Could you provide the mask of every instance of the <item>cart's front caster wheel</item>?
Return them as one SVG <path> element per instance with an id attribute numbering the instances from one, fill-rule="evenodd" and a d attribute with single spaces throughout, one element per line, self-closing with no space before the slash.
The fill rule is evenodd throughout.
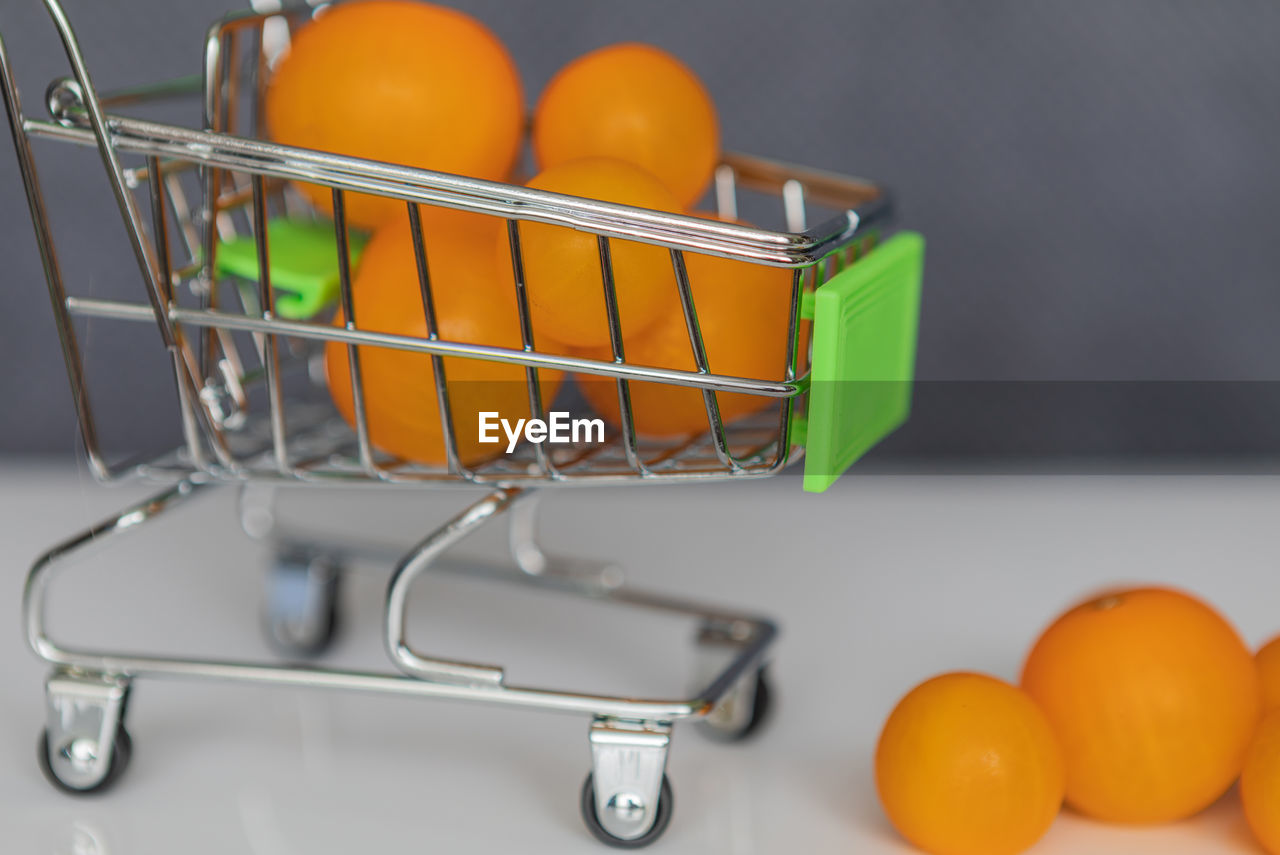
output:
<path id="1" fill-rule="evenodd" d="M 670 822 L 674 804 L 673 792 L 668 778 L 664 773 L 653 823 L 644 834 L 633 838 L 622 838 L 614 835 L 602 825 L 597 807 L 594 783 L 594 775 L 589 773 L 582 788 L 580 805 L 583 819 L 587 827 L 598 840 L 613 847 L 627 849 L 644 847 L 656 841 L 665 831 Z M 613 797 L 605 807 L 605 812 L 611 812 L 624 822 L 645 812 L 644 804 L 638 804 L 634 796 L 620 794 Z"/>
<path id="2" fill-rule="evenodd" d="M 51 783 L 59 789 L 70 794 L 83 795 L 105 791 L 119 779 L 129 764 L 132 752 L 131 738 L 122 724 L 117 729 L 105 771 L 100 773 L 95 780 L 91 771 L 98 754 L 96 740 L 80 737 L 56 747 L 51 745 L 48 729 L 42 731 L 38 746 L 38 760 L 42 771 Z"/>
<path id="3" fill-rule="evenodd" d="M 748 677 L 731 690 L 714 710 L 698 723 L 705 735 L 720 741 L 731 742 L 745 740 L 757 732 L 770 715 L 772 704 L 770 687 L 766 667 L 762 667 L 753 675 Z"/>
<path id="4" fill-rule="evenodd" d="M 331 647 L 339 627 L 338 589 L 341 572 L 336 563 L 323 556 L 286 552 L 279 555 L 269 571 L 265 609 L 265 622 L 268 638 L 281 654 L 293 657 L 316 657 Z"/>

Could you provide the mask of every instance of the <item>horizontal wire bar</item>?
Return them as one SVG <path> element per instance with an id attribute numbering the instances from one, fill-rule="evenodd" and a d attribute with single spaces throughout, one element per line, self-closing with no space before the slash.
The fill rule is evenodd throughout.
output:
<path id="1" fill-rule="evenodd" d="M 850 183 L 850 197 L 864 199 L 863 204 L 801 234 L 774 232 L 747 226 L 575 197 L 539 190 L 274 144 L 264 141 L 134 119 L 111 116 L 107 125 L 113 144 L 118 150 L 178 158 L 239 171 L 313 182 L 328 186 L 511 218 L 536 221 L 588 230 L 596 234 L 783 267 L 809 265 L 851 241 L 858 232 L 889 214 L 887 200 L 882 194 L 866 200 L 868 184 Z M 29 134 L 86 144 L 97 144 L 90 130 L 28 119 L 23 127 Z"/>
<path id="2" fill-rule="evenodd" d="M 477 359 L 609 377 L 651 381 L 694 388 L 751 394 L 764 397 L 785 398 L 800 394 L 808 387 L 807 376 L 790 382 L 762 381 L 726 375 L 717 375 L 608 362 L 519 350 L 357 330 L 274 318 L 269 321 L 237 314 L 207 310 L 176 308 L 170 313 L 173 321 L 199 327 L 294 336 L 310 340 L 337 341 L 402 350 Z M 67 309 L 75 315 L 137 321 L 154 320 L 149 308 L 107 300 L 67 297 Z"/>

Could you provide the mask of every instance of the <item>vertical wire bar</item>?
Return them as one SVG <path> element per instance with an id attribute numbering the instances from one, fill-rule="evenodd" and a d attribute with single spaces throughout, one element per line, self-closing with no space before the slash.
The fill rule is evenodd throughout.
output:
<path id="1" fill-rule="evenodd" d="M 507 220 L 508 239 L 523 349 L 527 352 L 533 352 L 535 348 L 532 319 L 529 303 L 517 220 Z M 543 420 L 545 415 L 542 401 L 540 377 L 537 368 L 528 365 L 525 369 L 528 400 L 531 417 Z M 558 474 L 542 444 L 537 442 L 534 446 L 535 458 L 542 472 L 553 479 Z"/>
<path id="2" fill-rule="evenodd" d="M 270 410 L 270 423 L 276 467 L 281 474 L 289 474 L 286 426 L 281 387 L 277 340 L 276 334 L 268 333 L 263 336 L 263 361 L 265 369 Z M 265 179 L 260 175 L 254 174 L 251 179 L 252 184 L 254 232 L 257 254 L 260 301 L 263 319 L 269 321 L 274 318 L 274 297 L 270 273 L 268 239 L 268 221 L 265 186 Z"/>
<path id="3" fill-rule="evenodd" d="M 352 331 L 357 329 L 351 279 L 348 232 L 345 214 L 344 191 L 333 187 L 332 196 L 335 236 L 337 247 L 341 302 L 346 329 Z M 362 467 L 371 477 L 378 478 L 382 474 L 375 463 L 369 436 L 364 390 L 358 345 L 347 343 L 347 350 L 360 462 Z"/>
<path id="4" fill-rule="evenodd" d="M 459 453 L 450 395 L 443 357 L 437 353 L 430 356 L 435 384 L 438 410 L 445 442 L 446 458 L 450 472 L 471 479 L 472 472 L 463 465 Z M 419 208 L 415 202 L 408 202 L 407 206 L 424 314 L 429 340 L 436 342 L 439 338 L 439 329 L 432 291 L 428 261 Z"/>
<path id="5" fill-rule="evenodd" d="M 619 309 L 617 303 L 616 286 L 609 242 L 609 238 L 603 235 L 596 235 L 613 359 L 616 364 L 625 364 L 625 355 Z M 649 471 L 640 457 L 628 380 L 620 377 L 616 379 L 624 441 L 624 451 L 629 465 L 643 476 Z"/>
<path id="6" fill-rule="evenodd" d="M 785 367 L 784 377 L 787 382 L 794 381 L 797 376 L 797 365 L 799 357 L 800 304 L 802 299 L 805 268 L 796 268 L 792 274 L 791 296 L 787 340 L 787 363 Z M 793 414 L 795 410 L 796 400 L 795 396 L 787 396 L 780 407 L 777 453 L 772 468 L 780 468 L 786 464 L 791 452 L 790 441 Z M 816 283 L 816 268 L 809 268 L 815 271 Z"/>
<path id="7" fill-rule="evenodd" d="M 55 317 L 62 354 L 70 385 L 82 443 L 92 472 L 100 481 L 110 478 L 112 473 L 100 451 L 96 423 L 92 410 L 79 341 L 66 304 L 67 297 L 35 160 L 26 131 L 19 94 L 3 40 L 0 36 L 0 87 L 18 160 L 26 198 L 34 229 L 52 309 Z"/>
<path id="8" fill-rule="evenodd" d="M 220 215 L 219 204 L 224 170 L 211 166 L 203 166 L 204 197 L 201 205 L 202 229 L 202 255 L 203 263 L 201 277 L 206 291 L 200 295 L 200 309 L 218 309 L 218 298 L 215 271 L 219 236 L 217 224 Z M 222 84 L 229 53 L 233 46 L 229 33 L 214 30 L 206 41 L 205 60 L 204 127 L 211 130 L 223 131 L 223 103 L 226 93 Z M 216 358 L 211 331 L 202 328 L 198 334 L 199 368 L 202 379 L 212 375 L 210 362 Z"/>
<path id="9" fill-rule="evenodd" d="M 806 228 L 805 191 L 802 183 L 794 179 L 789 179 L 782 185 L 782 195 L 786 224 L 789 231 L 794 233 L 803 232 Z"/>
<path id="10" fill-rule="evenodd" d="M 153 237 L 153 243 L 158 264 L 159 282 L 166 310 L 172 308 L 174 299 L 167 215 L 168 211 L 165 199 L 166 180 L 158 157 L 150 155 L 147 159 L 148 183 L 150 194 Z M 174 357 L 175 378 L 179 391 L 184 439 L 193 465 L 202 469 L 208 466 L 196 424 L 195 415 L 190 409 L 193 399 L 189 387 L 193 381 L 185 369 L 185 361 L 175 352 Z M 175 323 L 174 328 L 175 348 L 186 350 L 187 345 L 182 328 Z"/>
<path id="11" fill-rule="evenodd" d="M 736 174 L 732 166 L 725 164 L 720 164 L 716 169 L 714 175 L 715 194 L 718 213 L 721 217 L 736 220 L 738 216 L 736 181 Z"/>
<path id="12" fill-rule="evenodd" d="M 697 316 L 683 250 L 669 249 L 671 260 L 696 369 L 700 375 L 710 374 L 709 363 Z M 742 468 L 729 452 L 727 435 L 718 402 L 717 393 L 713 390 L 705 388 L 701 391 L 716 454 L 721 463 L 734 472 Z"/>

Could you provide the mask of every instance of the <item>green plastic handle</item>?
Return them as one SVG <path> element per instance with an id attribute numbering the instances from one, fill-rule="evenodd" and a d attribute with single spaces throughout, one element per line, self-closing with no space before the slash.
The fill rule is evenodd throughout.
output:
<path id="1" fill-rule="evenodd" d="M 336 241 L 333 224 L 327 221 L 276 218 L 268 221 L 269 263 L 276 315 L 287 319 L 298 320 L 311 318 L 338 299 L 340 287 L 340 276 Z M 259 279 L 257 248 L 252 236 L 244 236 L 220 242 L 216 257 L 217 273 L 254 281 Z M 368 240 L 364 235 L 353 231 L 348 236 L 349 258 L 353 269 Z"/>
<path id="2" fill-rule="evenodd" d="M 898 233 L 815 290 L 801 305 L 802 316 L 813 321 L 811 366 L 807 416 L 793 421 L 793 433 L 806 447 L 803 489 L 809 492 L 824 492 L 861 456 L 905 421 L 911 408 L 925 239 L 915 232 Z"/>

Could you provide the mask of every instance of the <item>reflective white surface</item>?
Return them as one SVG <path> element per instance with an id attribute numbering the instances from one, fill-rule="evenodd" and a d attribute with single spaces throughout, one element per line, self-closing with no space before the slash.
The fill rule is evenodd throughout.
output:
<path id="1" fill-rule="evenodd" d="M 676 728 L 669 770 L 677 797 L 672 826 L 652 851 L 674 853 L 911 852 L 884 823 L 871 785 L 870 760 L 880 723 L 902 692 L 936 672 L 965 668 L 1013 678 L 1036 631 L 1059 610 L 1088 591 L 1117 582 L 1152 581 L 1190 586 L 1231 616 L 1252 643 L 1280 630 L 1280 589 L 1274 523 L 1280 516 L 1280 477 L 870 476 L 846 478 L 827 496 L 805 496 L 792 476 L 752 485 L 568 491 L 546 498 L 547 541 L 559 550 L 622 558 L 634 584 L 773 613 L 784 629 L 771 672 L 777 715 L 754 741 L 733 747 L 710 743 L 689 726 Z M 100 487 L 69 467 L 14 466 L 0 466 L 0 526 L 7 569 L 0 596 L 0 851 L 44 855 L 384 852 L 606 852 L 580 824 L 576 796 L 589 764 L 584 718 L 405 699 L 199 683 L 139 682 L 127 716 L 135 747 L 133 764 L 113 792 L 81 800 L 61 795 L 44 782 L 35 764 L 35 740 L 42 723 L 41 664 L 24 648 L 17 620 L 22 574 L 37 552 L 145 491 Z M 222 491 L 154 528 L 133 533 L 54 583 L 52 629 L 71 640 L 152 651 L 271 658 L 257 623 L 265 552 L 238 532 L 230 491 Z M 441 579 L 416 593 L 413 638 L 433 652 L 507 664 L 512 681 L 638 694 L 680 692 L 692 670 L 689 625 L 482 584 Z M 1035 853 L 1255 852 L 1233 794 L 1192 822 L 1156 829 L 1116 829 L 1064 814 Z M 288 516 L 405 544 L 463 504 L 464 494 L 286 493 Z M 387 571 L 361 565 L 344 589 L 345 627 L 331 660 L 349 665 L 381 666 L 378 615 Z M 497 528 L 466 547 L 476 554 L 499 555 Z"/>

